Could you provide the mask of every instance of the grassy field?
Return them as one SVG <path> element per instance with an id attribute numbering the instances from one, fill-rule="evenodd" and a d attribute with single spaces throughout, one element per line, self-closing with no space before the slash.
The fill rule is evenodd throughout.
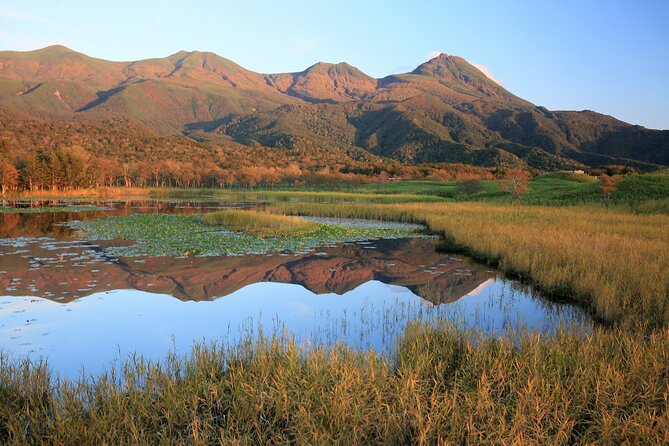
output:
<path id="1" fill-rule="evenodd" d="M 301 350 L 289 341 L 279 339 L 249 343 L 231 351 L 213 347 L 195 348 L 190 359 L 173 358 L 163 365 L 149 364 L 140 359 L 127 363 L 121 376 L 108 375 L 93 382 L 54 382 L 42 364 L 17 364 L 0 357 L 0 443 L 5 444 L 474 444 L 541 444 L 562 445 L 585 444 L 638 444 L 661 445 L 669 442 L 669 390 L 667 384 L 669 365 L 669 332 L 661 331 L 646 337 L 600 328 L 587 334 L 564 330 L 547 339 L 533 334 L 508 335 L 499 339 L 483 339 L 475 333 L 448 326 L 433 328 L 410 326 L 395 358 L 389 361 L 372 353 L 355 353 L 343 347 L 332 350 Z"/>
<path id="2" fill-rule="evenodd" d="M 585 204 L 604 207 L 603 197 L 599 190 L 599 180 L 593 176 L 564 173 L 549 173 L 535 177 L 529 181 L 529 193 L 522 198 L 523 204 L 556 206 Z M 636 175 L 625 175 L 612 197 L 612 204 L 632 211 L 638 205 L 655 200 L 666 200 L 669 196 L 669 175 L 665 170 L 654 174 Z M 419 181 L 402 181 L 379 184 L 369 184 L 361 186 L 353 191 L 360 192 L 395 194 L 431 195 L 459 201 L 465 201 L 465 195 L 459 191 L 457 182 Z M 500 188 L 500 182 L 496 180 L 481 181 L 481 189 L 472 196 L 472 201 L 501 202 L 508 202 L 510 198 L 509 194 Z"/>
<path id="3" fill-rule="evenodd" d="M 502 189 L 499 180 L 484 180 L 480 182 L 480 189 L 469 198 L 459 189 L 457 181 L 397 181 L 359 185 L 347 185 L 345 190 L 339 190 L 336 185 L 300 186 L 277 185 L 272 187 L 211 189 L 107 188 L 64 191 L 46 191 L 26 192 L 13 196 L 8 194 L 5 198 L 24 199 L 66 199 L 73 200 L 101 198 L 143 198 L 168 199 L 270 202 L 365 203 L 398 203 L 467 201 L 505 203 L 510 201 L 510 194 Z M 522 204 L 552 206 L 587 205 L 593 207 L 604 207 L 604 199 L 599 190 L 600 181 L 592 176 L 564 173 L 549 173 L 532 178 L 528 183 L 529 191 L 522 199 Z M 665 170 L 653 174 L 625 175 L 611 198 L 613 207 L 628 212 L 655 213 L 667 213 L 669 194 L 669 175 Z"/>

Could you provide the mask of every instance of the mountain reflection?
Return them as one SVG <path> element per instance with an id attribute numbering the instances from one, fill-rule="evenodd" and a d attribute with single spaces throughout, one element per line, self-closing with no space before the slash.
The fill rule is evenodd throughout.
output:
<path id="1" fill-rule="evenodd" d="M 268 282 L 300 284 L 315 294 L 335 293 L 343 294 L 371 280 L 405 287 L 421 297 L 435 304 L 452 302 L 469 293 L 495 274 L 461 257 L 436 252 L 435 240 L 422 238 L 406 239 L 391 239 L 324 247 L 315 252 L 304 254 L 283 254 L 210 257 L 161 257 L 109 258 L 104 253 L 104 244 L 73 240 L 65 241 L 46 238 L 28 238 L 0 246 L 0 294 L 43 297 L 65 303 L 97 292 L 121 289 L 135 289 L 148 292 L 169 294 L 181 300 L 203 301 L 223 297 L 253 283 Z"/>

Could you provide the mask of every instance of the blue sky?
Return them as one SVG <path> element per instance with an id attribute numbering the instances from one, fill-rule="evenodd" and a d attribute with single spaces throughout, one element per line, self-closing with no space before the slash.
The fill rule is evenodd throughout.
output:
<path id="1" fill-rule="evenodd" d="M 0 0 L 0 49 L 27 50 L 58 43 L 96 57 L 114 60 L 131 60 L 169 55 L 181 49 L 213 51 L 257 72 L 300 71 L 318 61 L 346 61 L 375 77 L 411 70 L 433 53 L 440 52 L 462 56 L 471 62 L 484 66 L 514 94 L 550 109 L 591 109 L 652 128 L 669 129 L 669 0 L 619 0 L 449 1 L 340 0 L 336 1 L 180 1 L 104 0 L 72 1 Z"/>

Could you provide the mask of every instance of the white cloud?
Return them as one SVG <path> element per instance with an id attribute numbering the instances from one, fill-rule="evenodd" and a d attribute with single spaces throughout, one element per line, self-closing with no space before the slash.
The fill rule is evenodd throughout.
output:
<path id="1" fill-rule="evenodd" d="M 491 80 L 501 86 L 504 86 L 504 83 L 500 80 L 496 78 L 488 67 L 484 65 L 480 64 L 476 64 L 472 63 L 473 66 L 475 67 L 485 75 Z"/>
<path id="2" fill-rule="evenodd" d="M 439 56 L 439 55 L 443 53 L 439 51 L 430 51 L 425 57 L 424 61 L 426 62 Z"/>

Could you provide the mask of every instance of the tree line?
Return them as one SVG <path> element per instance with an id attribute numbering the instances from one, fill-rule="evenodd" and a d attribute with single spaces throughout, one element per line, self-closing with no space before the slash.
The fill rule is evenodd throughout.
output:
<path id="1" fill-rule="evenodd" d="M 216 144 L 195 141 L 178 135 L 168 136 L 154 135 L 137 123 L 121 118 L 110 118 L 101 122 L 93 122 L 0 119 L 0 185 L 2 192 L 26 190 L 32 191 L 108 187 L 248 187 L 280 184 L 354 184 L 391 181 L 395 179 L 419 179 L 442 180 L 471 178 L 488 179 L 500 175 L 500 169 L 457 164 L 432 164 L 410 165 L 340 148 L 320 147 L 308 149 L 274 149 L 261 146 L 249 147 L 230 142 Z"/>
<path id="2" fill-rule="evenodd" d="M 236 166 L 228 158 L 219 163 L 211 159 L 197 157 L 189 161 L 170 159 L 146 159 L 125 160 L 114 157 L 95 156 L 79 146 L 74 147 L 40 148 L 11 156 L 4 155 L 0 160 L 0 185 L 2 192 L 26 190 L 30 191 L 47 190 L 54 191 L 84 188 L 115 187 L 241 187 L 270 186 L 278 184 L 358 184 L 390 181 L 398 179 L 420 179 L 441 180 L 471 178 L 482 179 L 493 178 L 500 173 L 493 169 L 454 164 L 409 166 L 396 163 L 362 162 L 338 162 L 330 166 L 307 159 L 302 162 L 296 160 L 272 165 L 273 160 L 261 157 L 255 159 L 238 153 Z"/>

